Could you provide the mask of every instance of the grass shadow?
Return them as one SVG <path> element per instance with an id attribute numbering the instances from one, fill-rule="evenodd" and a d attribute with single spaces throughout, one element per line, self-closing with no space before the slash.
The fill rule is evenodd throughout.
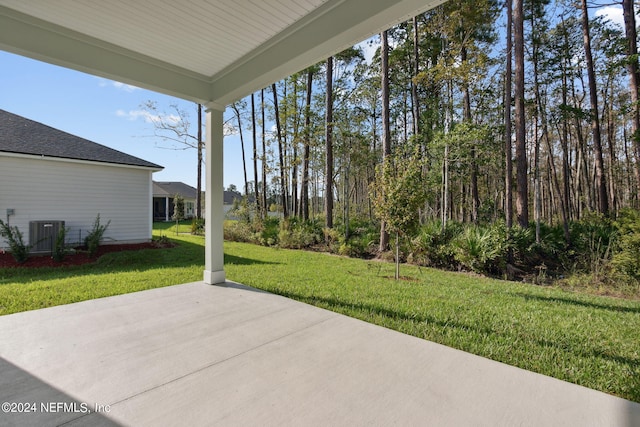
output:
<path id="1" fill-rule="evenodd" d="M 387 318 L 407 322 L 432 324 L 443 328 L 448 327 L 466 331 L 474 331 L 481 334 L 493 334 L 497 333 L 493 329 L 462 323 L 451 319 L 443 320 L 424 314 L 409 314 L 374 305 L 361 302 L 349 302 L 331 297 L 306 296 L 287 291 L 275 290 L 272 292 L 286 297 L 313 305 L 324 307 L 336 307 L 338 312 L 348 315 L 349 312 L 356 311 L 368 314 L 380 315 Z"/>
<path id="2" fill-rule="evenodd" d="M 631 307 L 611 305 L 577 300 L 568 298 L 531 295 L 523 293 L 516 293 L 515 295 L 519 296 L 528 301 L 533 300 L 554 303 L 566 304 L 602 310 L 613 311 L 623 313 L 640 313 L 640 306 L 636 307 Z"/>
<path id="3" fill-rule="evenodd" d="M 574 345 L 541 339 L 536 339 L 534 342 L 543 348 L 554 348 L 561 351 L 570 353 L 577 356 L 587 358 L 591 358 L 593 357 L 618 363 L 625 364 L 631 367 L 637 367 L 640 363 L 640 358 L 630 358 L 608 353 L 605 351 L 595 348 L 585 349 L 579 348 Z"/>
<path id="4" fill-rule="evenodd" d="M 281 263 L 259 260 L 248 258 L 236 256 L 235 255 L 225 254 L 224 257 L 224 264 L 243 265 L 253 265 L 257 264 L 268 265 L 277 265 Z"/>

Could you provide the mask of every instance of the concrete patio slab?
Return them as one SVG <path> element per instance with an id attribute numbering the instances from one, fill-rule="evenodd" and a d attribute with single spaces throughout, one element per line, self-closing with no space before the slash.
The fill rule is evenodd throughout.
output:
<path id="1" fill-rule="evenodd" d="M 0 402 L 6 402 L 0 415 L 0 426 L 104 425 L 159 426 L 231 426 L 336 425 L 541 426 L 640 426 L 640 404 L 489 360 L 271 294 L 229 282 L 224 286 L 210 286 L 197 282 L 0 317 Z"/>

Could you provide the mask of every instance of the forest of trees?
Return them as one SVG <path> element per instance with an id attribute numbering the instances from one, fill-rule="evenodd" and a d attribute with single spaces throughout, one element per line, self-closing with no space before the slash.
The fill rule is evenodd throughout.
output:
<path id="1" fill-rule="evenodd" d="M 559 227 L 566 247 L 571 246 L 571 224 L 598 216 L 614 221 L 622 211 L 639 208 L 640 166 L 640 117 L 638 101 L 639 79 L 635 15 L 632 0 L 622 0 L 625 27 L 596 15 L 587 0 L 505 0 L 453 0 L 389 29 L 368 42 L 376 49 L 372 60 L 367 62 L 361 44 L 278 82 L 232 106 L 246 156 L 243 188 L 260 218 L 267 218 L 267 211 L 277 211 L 294 222 L 320 218 L 326 231 L 341 223 L 341 232 L 349 234 L 349 224 L 359 221 L 379 229 L 378 250 L 388 249 L 389 235 L 385 229 L 386 217 L 375 213 L 389 184 L 382 181 L 384 164 L 392 165 L 388 178 L 406 179 L 408 165 L 421 168 L 418 181 L 413 175 L 408 194 L 417 193 L 411 232 L 414 236 L 418 226 L 436 222 L 444 231 L 448 223 L 479 225 L 502 223 L 505 229 L 532 229 L 539 244 L 545 227 Z"/>

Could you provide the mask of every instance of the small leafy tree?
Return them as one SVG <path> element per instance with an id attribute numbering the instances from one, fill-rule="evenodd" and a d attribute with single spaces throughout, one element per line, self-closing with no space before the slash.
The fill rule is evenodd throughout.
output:
<path id="1" fill-rule="evenodd" d="M 184 200 L 182 196 L 177 193 L 174 197 L 174 211 L 172 217 L 172 219 L 176 221 L 176 234 L 178 234 L 179 221 L 183 220 L 185 217 L 185 209 Z"/>
<path id="2" fill-rule="evenodd" d="M 400 237 L 410 234 L 419 224 L 419 217 L 418 210 L 424 204 L 427 195 L 422 177 L 423 161 L 420 151 L 420 147 L 416 146 L 412 153 L 397 152 L 387 157 L 381 166 L 377 169 L 374 183 L 376 192 L 372 187 L 371 195 L 374 206 L 374 212 L 377 218 L 385 222 L 388 231 L 395 234 L 395 259 L 396 265 L 395 278 L 399 280 L 399 245 Z"/>
<path id="3" fill-rule="evenodd" d="M 10 226 L 8 223 L 6 224 L 0 219 L 0 236 L 6 239 L 13 257 L 19 263 L 24 263 L 28 258 L 31 246 L 24 243 L 23 236 L 17 226 Z"/>
<path id="4" fill-rule="evenodd" d="M 100 225 L 100 214 L 98 214 L 94 222 L 92 230 L 87 235 L 85 238 L 85 245 L 89 253 L 89 256 L 92 257 L 96 256 L 101 241 L 103 236 L 111 221 L 110 220 L 104 225 Z"/>

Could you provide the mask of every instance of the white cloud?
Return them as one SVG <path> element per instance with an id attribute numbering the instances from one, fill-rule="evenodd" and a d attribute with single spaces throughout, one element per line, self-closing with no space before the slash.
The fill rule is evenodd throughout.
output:
<path id="1" fill-rule="evenodd" d="M 617 6 L 606 6 L 597 10 L 594 14 L 598 17 L 602 16 L 616 25 L 620 27 L 620 29 L 624 29 L 624 22 L 623 11 L 621 7 Z"/>
<path id="2" fill-rule="evenodd" d="M 140 89 L 139 88 L 135 86 L 114 81 L 113 83 L 112 81 L 113 86 L 117 89 L 122 90 L 126 92 L 132 92 L 138 89 Z"/>
<path id="3" fill-rule="evenodd" d="M 176 124 L 180 122 L 180 116 L 171 114 L 167 115 L 162 115 L 154 114 L 148 111 L 144 110 L 131 110 L 127 112 L 123 110 L 116 110 L 116 116 L 124 118 L 131 121 L 135 121 L 140 118 L 147 123 L 152 123 L 152 124 L 164 122 L 170 124 Z"/>
<path id="4" fill-rule="evenodd" d="M 138 87 L 131 85 L 98 77 L 97 78 L 99 87 L 104 87 L 111 86 L 117 89 L 117 90 L 121 90 L 130 93 L 134 91 L 139 89 Z"/>

